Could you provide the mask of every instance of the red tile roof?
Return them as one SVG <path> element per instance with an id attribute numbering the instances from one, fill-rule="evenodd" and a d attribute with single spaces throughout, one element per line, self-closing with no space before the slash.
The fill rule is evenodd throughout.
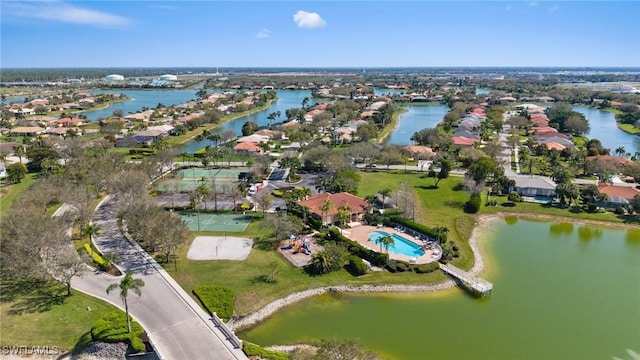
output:
<path id="1" fill-rule="evenodd" d="M 346 192 L 336 193 L 337 194 L 323 193 L 309 197 L 307 200 L 299 201 L 298 204 L 309 208 L 311 212 L 321 217 L 324 215 L 331 216 L 338 214 L 338 208 L 346 204 L 351 209 L 351 213 L 360 213 L 364 212 L 368 209 L 369 205 L 365 200 L 361 198 Z M 332 206 L 325 215 L 320 209 L 320 208 L 327 200 L 331 201 Z"/>
<path id="2" fill-rule="evenodd" d="M 602 184 L 597 187 L 601 193 L 611 196 L 617 196 L 625 198 L 629 200 L 633 199 L 636 195 L 640 195 L 640 191 L 632 187 L 626 186 L 616 186 L 610 185 Z"/>
<path id="3" fill-rule="evenodd" d="M 453 140 L 454 145 L 461 146 L 472 146 L 474 145 L 476 141 L 475 139 L 462 136 L 455 136 L 457 137 L 452 137 L 452 142 Z"/>
<path id="4" fill-rule="evenodd" d="M 259 153 L 263 151 L 262 150 L 256 143 L 252 142 L 239 142 L 241 143 L 237 143 L 234 147 L 234 150 L 243 150 L 251 152 Z"/>

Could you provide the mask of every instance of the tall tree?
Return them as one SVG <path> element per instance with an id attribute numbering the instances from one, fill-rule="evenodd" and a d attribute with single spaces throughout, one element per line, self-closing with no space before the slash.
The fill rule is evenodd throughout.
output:
<path id="1" fill-rule="evenodd" d="M 132 291 L 140 297 L 142 294 L 141 288 L 145 285 L 143 280 L 138 278 L 139 279 L 133 279 L 133 272 L 127 272 L 123 278 L 119 283 L 114 283 L 108 286 L 106 289 L 107 294 L 116 289 L 120 288 L 120 296 L 125 306 L 125 311 L 126 313 L 128 333 L 132 332 L 131 331 L 131 326 L 127 299 L 128 297 L 129 291 Z"/>
<path id="2" fill-rule="evenodd" d="M 330 210 L 331 210 L 334 204 L 333 203 L 331 200 L 327 199 L 319 206 L 319 210 L 321 211 L 323 216 L 322 220 L 323 224 L 326 224 L 327 222 L 327 215 L 329 211 Z"/>
<path id="3" fill-rule="evenodd" d="M 395 241 L 392 236 L 391 236 L 387 234 L 377 239 L 376 241 L 379 245 L 381 250 L 384 248 L 387 253 L 390 246 L 392 246 L 395 242 Z"/>

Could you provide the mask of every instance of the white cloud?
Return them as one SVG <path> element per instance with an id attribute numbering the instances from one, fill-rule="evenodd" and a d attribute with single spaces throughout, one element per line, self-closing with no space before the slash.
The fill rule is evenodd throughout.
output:
<path id="1" fill-rule="evenodd" d="M 309 28 L 307 29 L 320 28 L 326 26 L 326 21 L 317 13 L 300 10 L 295 14 L 293 16 L 294 22 L 301 28 Z"/>
<path id="2" fill-rule="evenodd" d="M 553 6 L 549 8 L 549 12 L 552 13 L 554 13 L 558 11 L 559 10 L 559 6 Z"/>
<path id="3" fill-rule="evenodd" d="M 266 38 L 270 37 L 271 31 L 265 28 L 264 28 L 260 30 L 256 33 L 256 38 Z"/>
<path id="4" fill-rule="evenodd" d="M 538 2 L 536 1 L 530 1 L 529 3 L 528 1 L 528 6 L 533 7 L 534 7 L 538 6 Z"/>
<path id="5" fill-rule="evenodd" d="M 512 7 L 511 5 L 507 5 L 505 8 L 505 10 L 509 11 L 510 9 L 511 11 Z"/>
<path id="6" fill-rule="evenodd" d="M 76 24 L 108 27 L 125 26 L 130 25 L 132 21 L 127 18 L 95 10 L 75 6 L 59 1 L 46 1 L 10 2 L 2 1 L 2 9 L 13 16 L 49 20 Z"/>

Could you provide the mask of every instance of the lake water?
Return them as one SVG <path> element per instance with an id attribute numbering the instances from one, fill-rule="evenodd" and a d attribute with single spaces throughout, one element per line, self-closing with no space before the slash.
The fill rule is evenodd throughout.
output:
<path id="1" fill-rule="evenodd" d="M 490 94 L 491 92 L 491 90 L 490 89 L 482 88 L 476 88 L 475 93 L 475 95 L 481 95 Z"/>
<path id="2" fill-rule="evenodd" d="M 240 137 L 242 126 L 246 121 L 254 121 L 260 126 L 267 126 L 269 123 L 268 115 L 273 112 L 280 111 L 282 115 L 273 122 L 283 122 L 286 118 L 285 110 L 293 108 L 301 108 L 304 97 L 311 97 L 311 91 L 287 90 L 277 90 L 278 100 L 268 108 L 262 111 L 240 118 L 229 121 L 222 125 L 217 131 L 221 132 L 227 130 L 231 129 Z M 191 153 L 211 144 L 208 140 L 199 141 L 191 140 L 186 145 L 183 151 Z"/>
<path id="3" fill-rule="evenodd" d="M 106 108 L 82 113 L 92 121 L 97 122 L 98 118 L 105 118 L 112 115 L 115 110 L 122 110 L 125 115 L 139 111 L 144 107 L 154 108 L 160 103 L 166 106 L 170 106 L 184 103 L 196 98 L 196 90 L 122 90 L 120 91 L 117 90 L 113 91 L 93 91 L 92 94 L 108 93 L 119 94 L 123 93 L 129 97 L 131 101 L 116 103 Z"/>
<path id="4" fill-rule="evenodd" d="M 590 138 L 596 138 L 600 140 L 603 146 L 610 149 L 613 156 L 614 150 L 619 147 L 624 147 L 627 153 L 633 154 L 640 151 L 640 136 L 630 134 L 623 131 L 618 128 L 616 122 L 614 113 L 585 106 L 573 106 L 573 110 L 581 113 L 586 117 L 589 122 L 590 128 L 590 132 L 586 135 Z"/>
<path id="5" fill-rule="evenodd" d="M 412 144 L 411 137 L 417 132 L 425 128 L 435 128 L 438 123 L 442 121 L 449 109 L 446 105 L 422 105 L 418 106 L 410 105 L 403 105 L 402 107 L 409 110 L 399 116 L 399 124 L 390 136 L 387 142 L 391 144 L 408 145 Z"/>
<path id="6" fill-rule="evenodd" d="M 477 300 L 457 288 L 424 294 L 331 294 L 311 298 L 283 309 L 257 327 L 240 335 L 242 339 L 262 345 L 292 344 L 336 337 L 343 339 L 358 339 L 367 347 L 394 359 L 593 359 L 628 358 L 627 348 L 640 353 L 640 231 L 602 228 L 568 223 L 551 223 L 509 218 L 509 222 L 498 219 L 483 236 L 481 245 L 487 267 L 482 277 L 494 283 L 493 294 Z"/>

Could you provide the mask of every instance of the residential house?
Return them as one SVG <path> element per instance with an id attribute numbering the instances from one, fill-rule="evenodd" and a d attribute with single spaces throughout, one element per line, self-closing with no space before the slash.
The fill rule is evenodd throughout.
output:
<path id="1" fill-rule="evenodd" d="M 299 201 L 297 204 L 308 208 L 310 213 L 315 217 L 321 220 L 323 224 L 334 224 L 339 221 L 338 216 L 340 207 L 348 209 L 349 222 L 358 222 L 362 221 L 365 214 L 370 209 L 370 205 L 363 199 L 347 192 L 335 193 L 337 194 L 327 193 L 323 193 L 310 197 L 306 200 Z M 329 209 L 323 212 L 321 209 L 328 200 L 331 205 Z"/>
<path id="2" fill-rule="evenodd" d="M 11 134 L 22 136 L 33 136 L 44 133 L 46 129 L 36 126 L 21 126 L 11 129 Z"/>
<path id="3" fill-rule="evenodd" d="M 258 143 L 246 141 L 247 142 L 239 142 L 235 145 L 233 149 L 237 151 L 245 151 L 249 153 L 260 154 L 263 152 L 262 148 L 260 147 Z"/>
<path id="4" fill-rule="evenodd" d="M 516 191 L 521 196 L 523 201 L 534 202 L 548 202 L 553 200 L 555 196 L 556 183 L 548 177 L 536 176 L 517 176 L 510 178 L 515 181 L 515 188 L 509 190 L 511 191 Z"/>
<path id="5" fill-rule="evenodd" d="M 476 139 L 463 136 L 455 136 L 451 138 L 454 146 L 463 147 L 471 147 L 475 144 L 477 140 Z"/>
<path id="6" fill-rule="evenodd" d="M 609 197 L 604 202 L 598 203 L 598 207 L 599 206 L 604 208 L 613 209 L 620 207 L 625 207 L 629 205 L 631 200 L 636 196 L 640 196 L 640 190 L 637 189 L 631 186 L 618 186 L 605 184 L 601 184 L 597 187 L 601 194 L 605 194 Z"/>

